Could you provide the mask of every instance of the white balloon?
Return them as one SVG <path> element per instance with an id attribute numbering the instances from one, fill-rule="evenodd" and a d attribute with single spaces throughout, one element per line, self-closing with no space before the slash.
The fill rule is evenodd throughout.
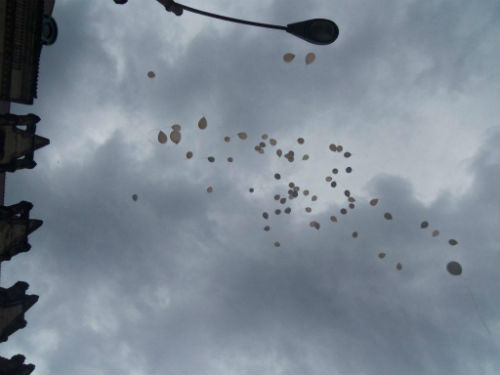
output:
<path id="1" fill-rule="evenodd" d="M 311 52 L 306 55 L 305 61 L 307 65 L 311 64 L 315 59 L 315 54 Z"/>
<path id="2" fill-rule="evenodd" d="M 291 53 L 286 53 L 285 55 L 284 53 L 283 60 L 286 62 L 290 62 L 294 59 L 295 55 Z"/>
<path id="3" fill-rule="evenodd" d="M 181 133 L 179 131 L 175 131 L 175 130 L 170 133 L 170 139 L 176 144 L 180 143 L 181 137 Z"/>
<path id="4" fill-rule="evenodd" d="M 166 134 L 162 131 L 161 130 L 158 134 L 158 139 L 159 143 L 164 144 L 167 142 L 167 138 L 168 139 Z"/>
<path id="5" fill-rule="evenodd" d="M 207 125 L 207 121 L 205 117 L 203 117 L 199 120 L 198 125 L 198 126 L 201 130 L 206 129 Z"/>

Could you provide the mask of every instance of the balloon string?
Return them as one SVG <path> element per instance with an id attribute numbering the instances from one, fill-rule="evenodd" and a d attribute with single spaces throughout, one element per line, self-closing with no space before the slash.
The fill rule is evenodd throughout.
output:
<path id="1" fill-rule="evenodd" d="M 487 325 L 483 319 L 479 311 L 479 309 L 477 303 L 469 286 L 468 287 L 468 283 L 466 283 L 467 290 L 468 290 L 472 299 L 477 313 L 483 325 L 487 331 L 489 335 L 490 337 L 491 335 L 491 333 Z"/>

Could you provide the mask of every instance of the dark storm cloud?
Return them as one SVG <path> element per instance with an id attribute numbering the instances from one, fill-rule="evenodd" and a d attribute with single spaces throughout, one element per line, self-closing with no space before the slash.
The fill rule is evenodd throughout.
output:
<path id="1" fill-rule="evenodd" d="M 347 6 L 337 6 L 322 11 L 341 25 L 341 38 L 329 47 L 308 45 L 284 32 L 263 29 L 261 34 L 248 34 L 250 27 L 228 23 L 228 31 L 223 33 L 209 26 L 197 35 L 174 63 L 165 61 L 159 53 L 153 54 L 151 46 L 161 46 L 166 55 L 175 46 L 152 28 L 141 28 L 141 33 L 130 32 L 114 41 L 124 44 L 121 62 L 125 64 L 126 78 L 117 82 L 116 67 L 119 61 L 106 50 L 106 44 L 99 43 L 99 36 L 88 27 L 106 16 L 112 10 L 105 6 L 98 10 L 63 3 L 57 14 L 62 32 L 57 44 L 44 51 L 47 73 L 42 75 L 41 84 L 75 86 L 84 90 L 97 85 L 100 80 L 110 82 L 96 91 L 101 103 L 114 103 L 129 115 L 147 108 L 151 118 L 175 122 L 173 112 L 177 118 L 204 109 L 202 104 L 208 99 L 229 130 L 235 131 L 250 120 L 255 132 L 268 131 L 271 125 L 275 130 L 302 128 L 314 114 L 329 108 L 349 108 L 363 111 L 371 116 L 401 116 L 409 122 L 405 107 L 394 107 L 394 100 L 388 100 L 388 90 L 398 90 L 398 97 L 412 99 L 415 93 L 427 94 L 438 84 L 457 89 L 464 88 L 469 78 L 490 70 L 497 58 L 483 50 L 498 22 L 498 4 L 486 2 L 477 7 L 450 1 L 432 7 L 416 1 L 407 7 L 402 4 L 364 4 L 364 11 Z M 278 23 L 292 22 L 302 17 L 315 17 L 314 7 L 306 9 L 300 3 L 286 4 L 276 2 L 269 18 Z M 315 51 L 318 57 L 313 69 L 305 69 L 303 59 L 308 50 Z M 78 72 L 89 67 L 96 71 L 84 82 L 72 83 Z M 289 51 L 296 53 L 296 60 L 289 66 L 282 62 L 282 54 Z M 171 13 L 165 13 L 158 4 L 158 12 L 164 12 L 165 24 L 180 22 Z M 158 73 L 155 86 L 145 75 L 150 68 Z M 299 114 L 285 116 L 289 107 L 302 108 Z M 65 51 L 65 59 L 57 59 L 55 48 Z M 414 65 L 422 60 L 421 72 L 416 75 Z M 181 17 L 201 17 L 187 13 Z M 466 23 L 469 18 L 477 22 L 470 25 Z M 349 125 L 336 122 L 337 128 Z M 284 114 L 277 120 L 276 111 Z M 481 51 L 483 58 L 476 58 Z"/>
<path id="2" fill-rule="evenodd" d="M 57 41 L 54 45 L 43 47 L 40 63 L 40 72 L 38 84 L 39 98 L 36 103 L 56 103 L 63 108 L 67 106 L 71 108 L 75 108 L 75 102 L 92 87 L 100 87 L 95 92 L 101 102 L 108 98 L 113 96 L 114 88 L 102 84 L 108 78 L 116 75 L 116 65 L 101 43 L 99 34 L 95 31 L 94 19 L 96 12 L 95 6 L 81 2 L 57 2 L 53 15 L 57 23 L 58 29 L 58 36 Z M 96 74 L 101 80 L 95 80 Z"/>
<path id="3" fill-rule="evenodd" d="M 194 222 L 187 227 L 199 237 L 205 237 L 210 250 L 207 254 L 199 245 L 189 246 L 190 240 L 172 235 L 177 231 L 186 230 L 185 223 L 141 205 L 141 199 L 154 199 L 154 189 L 130 206 L 143 211 L 140 225 L 131 217 L 134 211 L 121 200 L 98 199 L 110 186 L 112 178 L 89 179 L 88 166 L 62 186 L 70 197 L 47 198 L 45 204 L 37 204 L 44 213 L 46 235 L 39 237 L 43 244 L 30 252 L 32 262 L 60 282 L 50 304 L 40 302 L 37 313 L 29 317 L 33 328 L 38 323 L 64 331 L 56 357 L 47 359 L 54 372 L 87 368 L 80 361 L 88 362 L 101 369 L 126 369 L 131 365 L 116 359 L 118 343 L 126 343 L 145 364 L 144 372 L 183 370 L 193 371 L 224 368 L 265 370 L 277 364 L 286 372 L 345 371 L 425 371 L 430 368 L 456 372 L 477 370 L 480 363 L 485 371 L 498 365 L 489 361 L 495 349 L 459 279 L 454 279 L 444 269 L 448 260 L 457 259 L 462 263 L 485 321 L 492 328 L 497 324 L 496 305 L 488 298 L 498 294 L 498 283 L 490 283 L 498 261 L 497 238 L 482 226 L 489 221 L 498 223 L 498 172 L 498 163 L 491 163 L 497 153 L 498 132 L 488 141 L 471 164 L 475 183 L 457 206 L 439 201 L 425 209 L 411 196 L 412 187 L 399 177 L 386 176 L 374 182 L 374 195 L 392 189 L 391 203 L 399 213 L 391 229 L 382 218 L 374 218 L 369 210 L 382 212 L 386 197 L 375 207 L 367 207 L 357 213 L 356 222 L 361 238 L 350 239 L 348 227 L 355 222 L 338 223 L 341 229 L 330 230 L 326 222 L 320 232 L 306 232 L 298 238 L 283 227 L 281 238 L 296 238 L 278 251 L 270 243 L 236 244 L 230 248 L 212 243 L 214 236 L 205 232 L 205 224 Z M 444 238 L 436 240 L 427 239 L 415 220 L 413 226 L 397 224 L 423 218 L 432 217 L 431 224 L 454 232 L 461 246 L 451 252 Z M 158 287 L 168 289 L 172 305 L 162 309 L 144 303 L 153 296 L 146 292 Z M 50 291 L 40 289 L 40 285 L 56 286 L 38 273 L 30 276 L 34 290 L 42 296 Z M 97 321 L 108 333 L 88 329 L 88 316 L 93 309 Z M 54 306 L 68 306 L 54 313 L 59 317 L 57 326 L 45 320 Z M 175 200 L 184 209 L 192 206 L 177 191 L 168 201 Z M 107 165 L 107 151 L 96 153 L 94 165 Z M 482 207 L 475 205 L 479 193 L 491 198 L 490 205 Z M 75 357 L 73 337 L 88 345 Z M 36 187 L 44 197 L 52 197 L 45 182 Z M 382 248 L 389 254 L 383 261 L 375 256 Z M 124 150 L 112 142 L 102 150 Z M 20 272 L 12 262 L 4 273 Z M 364 361 L 349 361 L 354 350 Z M 239 366 L 227 358 L 246 358 Z M 469 352 L 472 357 L 455 356 L 453 352 Z M 403 262 L 403 272 L 394 268 L 397 261 Z M 89 305 L 92 294 L 96 296 L 96 306 Z M 405 230 L 398 236 L 390 235 L 393 230 Z M 137 310 L 139 317 L 130 314 L 131 309 Z M 19 178 L 19 186 L 29 186 Z M 455 337 L 457 331 L 461 337 L 460 344 Z M 114 155 L 122 161 L 126 156 Z"/>
<path id="4" fill-rule="evenodd" d="M 244 201 L 227 176 L 222 179 L 219 195 L 208 196 L 188 172 L 166 163 L 158 150 L 142 163 L 136 160 L 122 137 L 125 131 L 121 129 L 86 159 L 74 158 L 52 169 L 42 163 L 34 169 L 7 176 L 6 197 L 9 204 L 25 199 L 36 203 L 31 216 L 44 219 L 44 225 L 29 238 L 34 249 L 2 265 L 2 284 L 9 286 L 20 278 L 30 283 L 30 293 L 40 294 L 40 301 L 27 313 L 28 327 L 11 339 L 24 349 L 26 357 L 41 350 L 30 339 L 39 326 L 60 333 L 59 348 L 44 355 L 50 373 L 128 371 L 138 367 L 143 374 L 161 371 L 240 372 L 365 372 L 388 373 L 442 371 L 457 373 L 498 371 L 494 328 L 498 327 L 498 250 L 499 198 L 498 132 L 491 134 L 470 164 L 474 183 L 457 203 L 445 192 L 427 207 L 418 201 L 412 184 L 400 176 L 380 175 L 367 184 L 370 192 L 381 199 L 376 208 L 368 205 L 369 196 L 338 223 L 328 222 L 329 214 L 314 216 L 322 224 L 320 231 L 273 217 L 269 236 L 261 237 L 263 221 L 252 200 Z M 263 35 L 246 34 L 245 26 L 236 25 L 223 34 L 209 27 L 196 36 L 173 63 L 150 53 L 151 46 L 173 47 L 153 30 L 128 34 L 123 49 L 126 78 L 120 81 L 116 59 L 88 26 L 107 15 L 79 2 L 61 2 L 54 12 L 61 32 L 56 44 L 43 52 L 40 86 L 44 93 L 32 112 L 43 111 L 39 133 L 55 140 L 48 148 L 61 144 L 72 135 L 57 128 L 73 126 L 59 121 L 55 109 L 78 116 L 100 111 L 99 106 L 78 100 L 84 98 L 115 107 L 127 116 L 146 111 L 152 122 L 174 123 L 188 115 L 197 119 L 207 107 L 220 115 L 221 131 L 233 135 L 243 129 L 255 135 L 301 128 L 314 113 L 334 104 L 348 112 L 380 110 L 380 116 L 409 110 L 391 107 L 387 91 L 404 96 L 404 88 L 418 83 L 422 92 L 441 86 L 461 90 L 457 77 L 469 78 L 475 61 L 485 75 L 496 56 L 484 60 L 467 51 L 498 26 L 498 3 L 486 2 L 466 8 L 475 20 L 485 19 L 476 29 L 466 29 L 458 4 L 449 1 L 433 7 L 416 1 L 408 6 L 390 3 L 337 6 L 331 16 L 341 25 L 341 38 L 330 48 L 308 46 L 284 33 L 263 30 Z M 315 11 L 274 1 L 268 22 L 285 23 L 318 16 Z M 418 75 L 411 66 L 413 49 L 432 63 Z M 458 260 L 465 270 L 462 278 L 453 277 L 444 269 L 449 260 Z M 481 315 L 494 337 L 486 333 L 466 287 L 472 288 Z M 306 70 L 303 60 L 309 49 L 317 53 L 317 60 Z M 282 54 L 289 51 L 297 54 L 294 65 L 284 65 Z M 176 177 L 165 182 L 154 171 L 174 172 Z M 163 302 L 154 292 L 164 290 L 169 302 Z M 216 216 L 232 218 L 229 229 Z M 426 232 L 418 226 L 426 218 L 431 224 Z M 450 247 L 446 240 L 457 237 L 460 246 Z M 392 222 L 382 219 L 387 209 L 394 215 Z M 158 73 L 153 81 L 145 76 L 149 69 Z M 437 239 L 429 235 L 435 227 L 442 232 Z M 383 250 L 388 254 L 382 261 L 376 255 Z M 280 249 L 271 245 L 276 239 L 282 242 Z M 396 271 L 396 262 L 403 263 L 402 271 Z M 86 72 L 98 72 L 85 81 Z M 43 149 L 34 159 L 43 160 Z M 359 238 L 350 237 L 357 229 Z M 137 192 L 137 203 L 130 197 Z M 454 37 L 458 31 L 465 39 Z"/>
<path id="5" fill-rule="evenodd" d="M 157 101 L 151 106 L 154 117 L 171 118 L 173 108 L 178 116 L 200 108 L 200 104 L 208 99 L 221 117 L 228 130 L 237 130 L 239 125 L 252 120 L 252 129 L 256 132 L 268 130 L 271 123 L 274 130 L 302 128 L 312 116 L 329 108 L 349 108 L 363 111 L 371 117 L 399 116 L 403 119 L 410 120 L 405 108 L 396 106 L 393 99 L 388 100 L 389 91 L 397 91 L 399 100 L 411 100 L 416 95 L 426 95 L 436 90 L 438 84 L 452 90 L 463 91 L 471 78 L 491 70 L 497 60 L 497 56 L 483 51 L 498 26 L 498 4 L 486 2 L 477 7 L 448 1 L 436 7 L 415 2 L 409 6 L 389 4 L 364 4 L 364 12 L 347 6 L 327 12 L 341 25 L 341 38 L 330 47 L 304 45 L 304 41 L 274 30 L 262 30 L 262 34 L 248 34 L 248 27 L 229 24 L 227 32 L 222 33 L 209 26 L 192 40 L 182 56 L 172 64 L 146 52 L 148 44 L 157 42 L 167 51 L 172 47 L 155 35 L 139 35 L 128 38 L 125 59 L 131 80 L 122 81 L 120 90 L 124 107 L 134 102 L 136 109 L 153 100 Z M 287 16 L 279 17 L 277 13 L 272 19 L 295 19 L 304 12 L 303 6 L 276 3 L 274 9 L 287 9 Z M 163 82 L 152 88 L 144 77 L 147 70 L 156 65 L 160 70 L 156 80 Z M 315 51 L 318 56 L 313 68 L 305 69 L 303 60 L 308 50 Z M 289 51 L 298 55 L 290 66 L 283 63 L 282 54 Z M 299 114 L 293 112 L 293 117 L 285 115 L 289 107 L 302 108 Z M 477 23 L 468 24 L 469 17 Z M 148 90 L 148 95 L 142 95 L 142 90 Z M 336 123 L 337 128 L 348 124 Z M 276 112 L 283 113 L 277 120 Z"/>
<path id="6" fill-rule="evenodd" d="M 271 257 L 242 262 L 240 253 L 226 254 L 213 264 L 208 290 L 209 298 L 203 306 L 206 311 L 217 310 L 210 323 L 217 348 L 240 347 L 242 356 L 247 351 L 257 350 L 257 358 L 265 357 L 268 350 L 276 348 L 288 371 L 369 371 L 375 368 L 382 372 L 407 371 L 426 372 L 430 367 L 454 372 L 476 368 L 468 359 L 461 359 L 451 354 L 455 350 L 468 351 L 457 346 L 452 332 L 463 332 L 469 350 L 483 357 L 484 369 L 496 367 L 499 363 L 489 363 L 487 359 L 494 349 L 490 336 L 482 329 L 480 319 L 475 313 L 466 327 L 461 324 L 462 313 L 472 315 L 472 299 L 463 300 L 460 280 L 451 280 L 445 269 L 446 260 L 455 257 L 474 263 L 469 247 L 484 231 L 469 221 L 467 217 L 483 217 L 498 222 L 497 196 L 488 210 L 464 209 L 467 198 L 450 215 L 450 205 L 439 211 L 417 205 L 408 188 L 392 197 L 393 203 L 402 214 L 396 220 L 416 223 L 425 213 L 434 219 L 433 224 L 441 225 L 448 223 L 450 228 L 465 227 L 455 234 L 465 246 L 459 254 L 449 251 L 445 240 L 427 240 L 417 225 L 402 227 L 401 240 L 387 243 L 375 235 L 383 229 L 383 220 L 374 221 L 367 212 L 361 212 L 356 219 L 363 237 L 357 245 L 343 235 L 339 240 L 326 236 L 307 244 L 299 238 L 284 251 L 276 251 Z M 475 288 L 476 297 L 483 300 L 481 314 L 486 314 L 490 325 L 495 326 L 494 305 L 487 297 L 498 294 L 498 283 L 490 283 L 483 273 L 471 270 L 468 281 L 478 285 L 488 281 L 489 289 Z M 497 175 L 484 176 L 483 166 L 475 169 L 476 183 L 467 195 L 471 199 L 486 186 L 500 187 Z M 483 256 L 490 257 L 491 264 L 498 264 L 498 254 L 494 249 L 499 240 L 485 238 Z M 349 346 L 367 361 L 349 363 L 342 354 Z M 379 189 L 409 184 L 399 178 L 386 177 Z M 381 247 L 390 254 L 383 262 L 375 257 Z M 477 160 L 483 159 L 485 153 L 497 152 L 496 144 L 478 154 Z M 309 361 L 303 358 L 296 361 L 296 353 L 312 353 Z M 405 264 L 401 275 L 394 267 L 397 260 Z M 480 340 L 484 355 L 475 349 L 474 340 Z M 389 363 L 383 353 L 391 351 L 393 355 Z M 434 290 L 422 289 L 422 285 L 433 285 Z M 332 357 L 322 356 L 325 346 Z M 489 268 L 488 275 L 496 275 L 495 271 Z M 412 255 L 404 249 L 419 252 Z M 245 252 L 259 250 L 244 248 Z M 444 300 L 441 293 L 450 295 Z M 394 291 L 386 294 L 387 288 Z"/>

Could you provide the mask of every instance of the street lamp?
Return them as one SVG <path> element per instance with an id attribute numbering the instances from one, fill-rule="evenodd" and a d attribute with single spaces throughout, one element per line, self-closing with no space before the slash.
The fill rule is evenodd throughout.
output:
<path id="1" fill-rule="evenodd" d="M 178 16 L 182 15 L 184 10 L 203 15 L 228 21 L 261 27 L 283 30 L 313 44 L 322 45 L 327 45 L 332 43 L 338 38 L 339 32 L 339 28 L 333 21 L 326 19 L 312 19 L 300 22 L 288 24 L 287 26 L 260 23 L 228 17 L 199 10 L 170 0 L 156 0 L 164 6 L 167 11 L 172 12 Z M 128 0 L 113 0 L 118 4 L 124 4 Z"/>

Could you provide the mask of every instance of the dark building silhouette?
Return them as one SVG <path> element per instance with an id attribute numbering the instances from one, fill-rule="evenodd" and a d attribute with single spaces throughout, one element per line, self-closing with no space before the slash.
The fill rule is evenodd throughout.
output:
<path id="1" fill-rule="evenodd" d="M 35 167 L 36 163 L 33 159 L 35 150 L 45 146 L 50 143 L 49 139 L 36 135 L 36 123 L 40 121 L 39 117 L 31 113 L 23 116 L 14 115 L 15 114 L 0 114 L 0 172 L 13 172 L 19 169 L 31 169 Z M 26 125 L 26 130 L 19 129 L 18 126 Z"/>
<path id="2" fill-rule="evenodd" d="M 0 321 L 0 343 L 7 341 L 10 335 L 20 329 L 25 327 L 28 324 L 24 318 L 24 313 L 38 301 L 38 295 L 26 295 L 26 291 L 29 286 L 28 282 L 18 281 L 14 285 L 7 289 L 0 287 L 0 313 L 2 318 Z"/>
<path id="3" fill-rule="evenodd" d="M 48 12 L 52 11 L 54 1 L 34 0 L 1 0 L 0 5 L 0 51 L 0 100 L 28 104 L 33 104 L 33 99 L 37 97 L 37 87 L 39 67 L 39 62 L 42 46 L 53 44 L 57 37 L 57 25 Z"/>
<path id="4" fill-rule="evenodd" d="M 29 219 L 29 212 L 33 206 L 32 202 L 22 201 L 20 203 L 9 206 L 0 206 L 0 235 L 2 239 L 0 243 L 0 261 L 7 261 L 19 253 L 29 251 L 32 247 L 28 242 L 28 235 L 40 227 L 43 223 L 43 220 Z"/>
<path id="5" fill-rule="evenodd" d="M 40 56 L 43 45 L 52 45 L 57 37 L 57 24 L 51 16 L 54 6 L 55 0 L 0 0 L 0 282 L 2 262 L 9 261 L 17 254 L 29 251 L 31 246 L 28 242 L 28 235 L 41 226 L 43 221 L 29 219 L 29 213 L 34 204 L 24 200 L 16 204 L 4 207 L 5 178 L 6 172 L 14 172 L 20 169 L 30 169 L 35 168 L 34 151 L 50 143 L 47 138 L 36 135 L 36 124 L 41 120 L 36 114 L 20 115 L 10 114 L 10 102 L 32 105 L 37 95 L 37 90 Z M 7 341 L 9 336 L 18 330 L 25 327 L 24 313 L 38 301 L 38 295 L 25 295 L 29 285 L 21 280 L 7 289 L 0 287 L 0 343 Z M 9 359 L 0 356 L 0 375 L 28 375 L 35 369 L 34 364 L 24 364 L 25 356 L 18 354 Z"/>
<path id="6" fill-rule="evenodd" d="M 29 375 L 34 370 L 35 366 L 32 364 L 24 364 L 25 356 L 18 354 L 11 357 L 11 359 L 7 359 L 0 356 L 0 375 Z"/>

